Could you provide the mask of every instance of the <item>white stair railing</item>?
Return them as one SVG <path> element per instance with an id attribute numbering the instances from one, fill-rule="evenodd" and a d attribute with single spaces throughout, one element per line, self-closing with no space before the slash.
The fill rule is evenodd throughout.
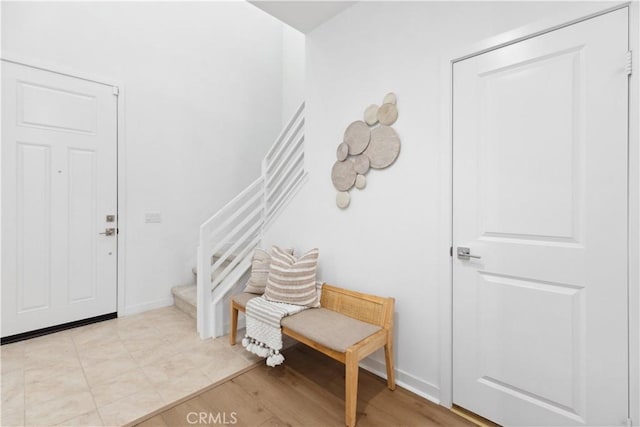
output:
<path id="1" fill-rule="evenodd" d="M 197 326 L 200 338 L 224 335 L 224 309 L 221 305 L 225 297 L 250 268 L 253 251 L 260 243 L 265 229 L 301 185 L 306 177 L 304 166 L 304 103 L 302 103 L 269 150 L 262 163 L 262 175 L 205 222 L 200 227 L 197 268 Z"/>

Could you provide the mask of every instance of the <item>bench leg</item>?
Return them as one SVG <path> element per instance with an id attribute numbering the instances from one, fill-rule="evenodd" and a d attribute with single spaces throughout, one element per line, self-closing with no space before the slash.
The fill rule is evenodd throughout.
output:
<path id="1" fill-rule="evenodd" d="M 391 332 L 388 333 L 387 341 L 384 347 L 385 359 L 387 378 L 387 385 L 390 390 L 395 390 L 396 386 L 395 381 L 395 375 L 393 355 L 393 341 Z"/>
<path id="2" fill-rule="evenodd" d="M 238 310 L 234 305 L 233 301 L 231 301 L 231 326 L 230 337 L 229 337 L 231 346 L 236 344 L 237 327 L 238 319 Z"/>
<path id="3" fill-rule="evenodd" d="M 345 379 L 346 386 L 345 387 L 345 423 L 347 427 L 354 427 L 356 423 L 357 392 L 358 390 L 358 362 L 357 353 L 352 351 L 347 350 L 346 355 L 345 368 L 346 372 Z"/>

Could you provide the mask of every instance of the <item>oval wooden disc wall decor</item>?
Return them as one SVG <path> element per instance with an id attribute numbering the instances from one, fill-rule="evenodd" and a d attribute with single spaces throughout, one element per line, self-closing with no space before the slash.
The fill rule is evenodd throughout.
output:
<path id="1" fill-rule="evenodd" d="M 371 168 L 378 169 L 386 168 L 394 162 L 398 156 L 400 151 L 400 139 L 394 129 L 388 126 L 379 126 L 371 131 L 371 140 L 367 148 L 364 153 L 369 159 Z"/>
<path id="2" fill-rule="evenodd" d="M 366 123 L 371 126 L 375 125 L 378 121 L 377 115 L 378 113 L 379 106 L 374 104 L 372 104 L 366 108 L 364 114 L 364 118 Z"/>
<path id="3" fill-rule="evenodd" d="M 370 139 L 370 130 L 366 123 L 362 121 L 355 121 L 348 126 L 344 135 L 344 142 L 349 146 L 349 155 L 356 155 L 362 153 L 368 146 Z"/>
<path id="4" fill-rule="evenodd" d="M 350 189 L 354 185 L 356 178 L 357 174 L 355 171 L 353 162 L 349 160 L 336 162 L 333 167 L 331 175 L 333 184 L 336 189 L 340 191 L 346 191 Z"/>
<path id="5" fill-rule="evenodd" d="M 386 103 L 379 108 L 377 117 L 381 125 L 388 126 L 392 125 L 396 121 L 398 117 L 398 111 L 395 105 L 390 103 Z"/>
<path id="6" fill-rule="evenodd" d="M 349 193 L 345 191 L 342 191 L 337 193 L 336 198 L 336 205 L 340 208 L 342 209 L 347 208 L 350 202 L 350 197 Z"/>
<path id="7" fill-rule="evenodd" d="M 367 173 L 370 167 L 370 161 L 369 159 L 366 155 L 362 154 L 357 156 L 354 159 L 354 168 L 357 173 L 363 175 Z"/>
<path id="8" fill-rule="evenodd" d="M 344 209 L 350 205 L 350 191 L 353 186 L 360 190 L 364 190 L 367 185 L 366 175 L 370 168 L 383 169 L 395 162 L 400 152 L 401 144 L 399 136 L 391 126 L 398 120 L 397 95 L 391 91 L 385 95 L 381 106 L 373 103 L 364 109 L 364 121 L 360 120 L 351 123 L 344 132 L 344 142 L 337 147 L 336 156 L 338 161 L 334 163 L 331 173 L 331 178 L 334 186 L 338 191 L 336 198 L 336 203 L 339 208 Z"/>
<path id="9" fill-rule="evenodd" d="M 347 144 L 343 142 L 338 146 L 337 151 L 337 160 L 339 161 L 343 161 L 347 158 L 349 150 L 349 148 Z"/>
<path id="10" fill-rule="evenodd" d="M 394 106 L 397 102 L 397 97 L 395 93 L 391 92 L 390 91 L 383 99 L 383 104 L 386 103 L 394 104 Z"/>

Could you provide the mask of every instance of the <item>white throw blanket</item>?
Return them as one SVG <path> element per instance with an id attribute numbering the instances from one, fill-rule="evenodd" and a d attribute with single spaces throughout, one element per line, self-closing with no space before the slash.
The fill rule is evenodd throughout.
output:
<path id="1" fill-rule="evenodd" d="M 282 364 L 285 358 L 279 353 L 283 346 L 281 327 L 281 318 L 297 313 L 306 309 L 307 307 L 276 302 L 268 301 L 263 297 L 257 297 L 249 300 L 245 308 L 246 322 L 246 337 L 241 341 L 246 350 L 266 359 L 266 365 L 273 367 Z"/>

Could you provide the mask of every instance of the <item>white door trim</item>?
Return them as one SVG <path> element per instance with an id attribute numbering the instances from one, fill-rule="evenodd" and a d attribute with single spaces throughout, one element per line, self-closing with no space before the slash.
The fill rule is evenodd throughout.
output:
<path id="1" fill-rule="evenodd" d="M 112 79 L 81 72 L 53 64 L 3 51 L 0 60 L 14 63 L 51 72 L 89 81 L 96 83 L 114 87 L 118 91 L 117 102 L 117 208 L 118 227 L 119 231 L 117 238 L 118 257 L 117 262 L 117 311 L 121 314 L 125 313 L 125 294 L 126 290 L 125 281 L 125 247 L 125 239 L 127 227 L 126 222 L 126 185 L 125 124 L 125 91 L 122 82 Z"/>
<path id="2" fill-rule="evenodd" d="M 452 106 L 453 94 L 453 64 L 461 60 L 552 31 L 628 6 L 630 13 L 629 44 L 633 54 L 633 72 L 630 79 L 629 100 L 629 209 L 628 213 L 629 229 L 629 270 L 628 274 L 629 302 L 629 360 L 633 361 L 630 367 L 630 388 L 629 401 L 630 417 L 636 425 L 640 425 L 640 237 L 640 126 L 637 119 L 640 115 L 640 67 L 638 57 L 640 53 L 640 3 L 623 1 L 603 10 L 601 4 L 590 5 L 592 10 L 578 17 L 570 13 L 560 13 L 550 18 L 509 31 L 463 48 L 452 51 L 441 59 L 441 73 L 446 90 L 441 102 L 441 124 L 443 132 L 440 150 L 441 178 L 439 254 L 438 266 L 439 274 L 439 341 L 440 349 L 439 362 L 440 404 L 451 408 L 453 399 L 452 386 L 452 259 L 449 253 L 452 243 L 453 188 L 452 184 L 453 158 L 452 154 L 453 142 L 452 128 L 453 124 Z"/>
<path id="3" fill-rule="evenodd" d="M 629 185 L 629 196 L 628 200 L 629 208 L 629 225 L 628 230 L 629 234 L 628 253 L 629 259 L 628 286 L 629 304 L 629 358 L 630 362 L 629 371 L 629 402 L 630 417 L 635 425 L 640 425 L 640 120 L 637 119 L 640 115 L 640 62 L 638 56 L 640 52 L 640 4 L 633 2 L 629 6 L 630 16 L 629 28 L 630 42 L 630 47 L 633 53 L 632 62 L 632 73 L 629 84 Z"/>

